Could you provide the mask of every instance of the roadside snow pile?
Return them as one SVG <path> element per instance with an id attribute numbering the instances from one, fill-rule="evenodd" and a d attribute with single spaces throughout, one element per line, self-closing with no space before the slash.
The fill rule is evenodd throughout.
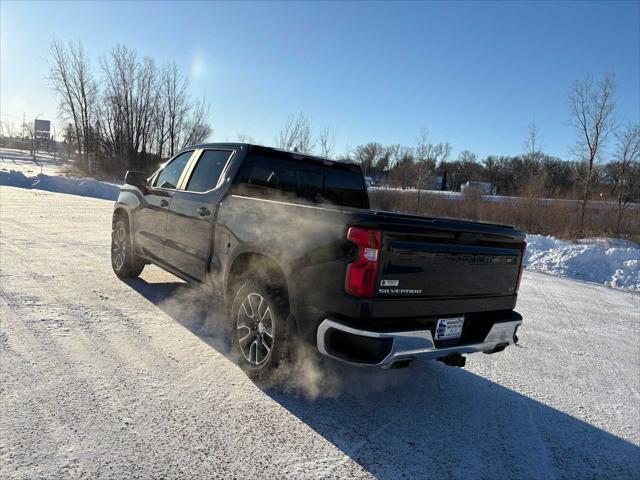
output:
<path id="1" fill-rule="evenodd" d="M 54 176 L 39 174 L 34 177 L 29 177 L 18 171 L 12 170 L 10 171 L 0 171 L 0 185 L 12 186 L 22 188 L 43 190 L 48 191 L 90 197 L 108 200 L 116 200 L 121 187 L 117 185 L 92 179 L 74 177 L 58 176 Z"/>
<path id="2" fill-rule="evenodd" d="M 624 240 L 605 238 L 592 238 L 582 239 L 575 242 L 561 240 L 550 236 L 536 235 L 527 235 L 527 249 L 525 259 L 525 268 L 532 270 L 602 284 L 614 287 L 640 291 L 640 246 L 633 242 Z"/>

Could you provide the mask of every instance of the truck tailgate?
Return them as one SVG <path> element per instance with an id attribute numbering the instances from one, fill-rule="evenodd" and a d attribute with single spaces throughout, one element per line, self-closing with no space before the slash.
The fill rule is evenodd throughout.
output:
<path id="1" fill-rule="evenodd" d="M 423 234 L 383 232 L 383 238 L 377 289 L 377 297 L 422 297 L 471 297 L 497 295 L 511 295 L 515 294 L 520 268 L 522 242 L 499 235 L 484 233 L 434 230 Z"/>

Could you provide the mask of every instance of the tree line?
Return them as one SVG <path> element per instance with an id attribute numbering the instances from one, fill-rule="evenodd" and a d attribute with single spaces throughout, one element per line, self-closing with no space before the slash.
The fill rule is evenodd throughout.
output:
<path id="1" fill-rule="evenodd" d="M 616 205 L 616 222 L 619 226 L 632 204 L 640 202 L 640 124 L 620 124 L 615 117 L 615 76 L 609 72 L 598 83 L 588 76 L 571 84 L 568 98 L 569 112 L 569 123 L 574 129 L 576 136 L 570 159 L 562 159 L 546 154 L 538 125 L 531 123 L 525 136 L 522 153 L 514 156 L 489 155 L 482 159 L 469 150 L 462 150 L 456 158 L 451 158 L 453 147 L 449 142 L 433 142 L 426 128 L 421 131 L 413 145 L 383 144 L 376 142 L 361 144 L 342 154 L 335 154 L 335 141 L 330 129 L 324 128 L 315 138 L 312 133 L 309 120 L 302 112 L 289 117 L 275 139 L 277 147 L 358 163 L 365 174 L 389 187 L 418 190 L 418 209 L 420 209 L 420 191 L 434 188 L 458 191 L 463 183 L 470 181 L 489 182 L 498 194 L 537 198 L 559 198 L 580 200 L 578 230 L 584 230 L 588 202 L 596 199 L 613 201 Z"/>
<path id="2" fill-rule="evenodd" d="M 148 170 L 155 168 L 162 159 L 169 157 L 187 145 L 205 141 L 213 132 L 208 120 L 210 106 L 205 99 L 194 100 L 189 93 L 188 79 L 181 73 L 174 61 L 160 68 L 152 58 L 139 56 L 135 50 L 121 45 L 115 46 L 109 54 L 101 57 L 98 70 L 94 69 L 86 52 L 80 43 L 65 43 L 53 38 L 49 47 L 49 82 L 57 97 L 61 116 L 67 123 L 63 133 L 64 140 L 78 155 L 80 168 L 90 174 L 122 175 L 127 169 Z"/>

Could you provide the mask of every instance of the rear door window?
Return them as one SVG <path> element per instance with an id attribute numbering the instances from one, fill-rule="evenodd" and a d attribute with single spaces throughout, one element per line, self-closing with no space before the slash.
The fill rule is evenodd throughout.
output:
<path id="1" fill-rule="evenodd" d="M 181 154 L 176 157 L 167 165 L 163 169 L 156 178 L 153 185 L 155 187 L 166 189 L 176 189 L 183 171 L 194 151 L 189 151 Z"/>
<path id="2" fill-rule="evenodd" d="M 281 170 L 277 177 L 278 181 L 278 186 L 282 191 L 290 193 L 298 197 L 309 201 L 316 202 L 321 200 L 323 184 L 323 178 L 322 173 L 298 168 L 294 165 L 287 166 Z"/>
<path id="3" fill-rule="evenodd" d="M 216 187 L 220 176 L 231 154 L 231 151 L 215 150 L 205 150 L 200 157 L 192 173 L 189 181 L 186 190 L 196 192 L 206 192 Z"/>

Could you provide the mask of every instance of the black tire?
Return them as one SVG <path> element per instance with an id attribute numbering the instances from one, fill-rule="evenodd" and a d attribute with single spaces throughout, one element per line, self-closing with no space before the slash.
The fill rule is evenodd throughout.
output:
<path id="1" fill-rule="evenodd" d="M 113 222 L 111 252 L 111 262 L 113 270 L 118 277 L 123 278 L 131 278 L 138 277 L 141 273 L 145 265 L 144 261 L 134 254 L 132 240 L 130 235 L 128 222 L 126 218 L 120 217 Z"/>
<path id="2" fill-rule="evenodd" d="M 232 342 L 232 351 L 239 364 L 248 375 L 254 378 L 266 378 L 282 364 L 288 357 L 288 342 L 287 328 L 288 306 L 284 292 L 281 288 L 272 287 L 261 281 L 252 279 L 248 279 L 243 283 L 236 293 L 230 313 L 230 323 Z"/>

